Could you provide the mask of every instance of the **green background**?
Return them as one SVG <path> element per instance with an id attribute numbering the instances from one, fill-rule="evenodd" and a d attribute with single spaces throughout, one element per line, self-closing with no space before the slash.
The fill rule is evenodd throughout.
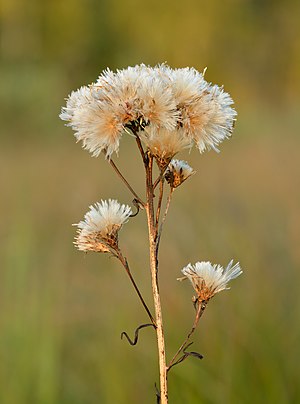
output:
<path id="1" fill-rule="evenodd" d="M 207 66 L 206 80 L 223 85 L 233 98 L 239 115 L 233 138 L 221 144 L 221 154 L 210 152 L 200 155 L 197 150 L 179 156 L 189 162 L 198 173 L 176 191 L 162 239 L 160 263 L 161 288 L 168 357 L 176 350 L 192 324 L 194 314 L 191 299 L 193 291 L 189 284 L 176 282 L 182 267 L 191 262 L 206 260 L 226 265 L 231 258 L 240 261 L 245 273 L 231 284 L 232 290 L 221 293 L 210 302 L 195 334 L 193 349 L 205 355 L 202 361 L 191 358 L 169 372 L 170 403 L 238 404 L 243 403 L 300 403 L 299 366 L 300 308 L 299 290 L 300 250 L 299 179 L 300 3 L 292 0 L 168 1 L 24 0 L 2 0 L 0 12 L 1 47 L 0 84 L 1 143 L 0 154 L 1 203 L 0 342 L 0 403 L 7 404 L 96 404 L 154 403 L 158 374 L 154 333 L 150 329 L 142 330 L 139 344 L 133 348 L 119 338 L 122 330 L 132 333 L 137 326 L 147 320 L 119 263 L 105 255 L 79 253 L 72 245 L 75 229 L 70 225 L 81 220 L 89 205 L 103 198 L 117 198 L 124 203 L 131 203 L 131 196 L 103 158 L 93 158 L 76 143 L 71 130 L 64 127 L 58 116 L 65 97 L 79 86 L 93 82 L 105 67 L 114 69 L 142 63 L 153 65 L 165 61 L 173 67 L 193 66 L 201 71 Z M 120 242 L 147 301 L 151 302 L 145 217 L 143 212 L 121 229 Z M 117 162 L 139 193 L 143 193 L 143 169 L 132 137 L 124 136 Z"/>

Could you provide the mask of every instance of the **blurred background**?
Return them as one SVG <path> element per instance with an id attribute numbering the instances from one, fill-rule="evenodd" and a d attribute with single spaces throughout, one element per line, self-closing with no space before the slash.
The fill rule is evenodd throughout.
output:
<path id="1" fill-rule="evenodd" d="M 124 203 L 131 203 L 131 196 L 103 158 L 93 158 L 75 142 L 71 129 L 64 127 L 58 116 L 68 94 L 82 85 L 93 82 L 105 67 L 114 69 L 142 63 L 153 65 L 166 61 L 172 67 L 192 66 L 201 71 L 207 66 L 206 80 L 225 86 L 233 98 L 239 115 L 233 138 L 223 143 L 220 154 L 210 152 L 200 155 L 196 150 L 178 157 L 187 160 L 198 173 L 176 191 L 162 238 L 160 266 L 162 301 L 169 359 L 192 325 L 194 315 L 191 299 L 193 291 L 189 284 L 175 282 L 186 263 L 207 260 L 225 265 L 232 259 L 239 260 L 244 270 L 243 276 L 233 282 L 231 291 L 223 292 L 210 302 L 194 338 L 193 349 L 205 355 L 202 361 L 190 358 L 170 372 L 170 403 L 234 404 L 239 403 L 299 403 L 300 273 L 299 157 L 300 25 L 300 3 L 295 0 L 217 0 L 202 2 L 196 0 L 153 2 L 109 0 L 2 0 L 0 15 L 0 78 L 1 147 L 0 152 L 1 203 L 0 340 L 0 403 L 7 404 L 96 404 L 154 403 L 158 375 L 155 338 L 151 329 L 142 330 L 138 345 L 133 348 L 119 338 L 124 329 L 130 334 L 147 319 L 119 263 L 105 255 L 79 253 L 73 246 L 74 228 L 70 225 L 81 220 L 89 205 L 103 198 L 118 198 Z M 143 212 L 121 229 L 121 244 L 146 299 L 152 308 L 145 217 Z M 142 194 L 143 170 L 133 140 L 124 135 L 117 163 L 135 188 Z"/>

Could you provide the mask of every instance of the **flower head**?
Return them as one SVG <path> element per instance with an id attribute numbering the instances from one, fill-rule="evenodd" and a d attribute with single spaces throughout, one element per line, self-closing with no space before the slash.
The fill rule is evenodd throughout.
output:
<path id="1" fill-rule="evenodd" d="M 201 153 L 206 150 L 213 149 L 217 152 L 220 143 L 227 138 L 231 136 L 236 118 L 236 112 L 232 107 L 233 101 L 228 93 L 224 92 L 223 88 L 216 85 L 209 85 L 198 102 L 185 111 L 186 115 L 183 119 L 184 125 L 187 129 L 188 134 L 190 135 Z"/>
<path id="2" fill-rule="evenodd" d="M 221 266 L 216 264 L 213 265 L 209 262 L 197 262 L 195 265 L 189 264 L 184 268 L 182 269 L 182 273 L 190 280 L 194 288 L 197 293 L 197 301 L 207 301 L 212 298 L 216 294 L 223 290 L 228 289 L 227 285 L 229 281 L 239 276 L 242 272 L 239 263 L 233 264 L 233 260 L 231 260 L 225 269 Z"/>
<path id="3" fill-rule="evenodd" d="M 148 69 L 152 72 L 144 77 L 143 81 L 139 87 L 138 94 L 140 101 L 140 114 L 145 124 L 150 124 L 157 129 L 163 128 L 171 131 L 176 128 L 179 117 L 179 113 L 177 110 L 176 100 L 174 98 L 170 87 L 156 71 Z"/>
<path id="4" fill-rule="evenodd" d="M 161 169 L 165 168 L 176 154 L 186 148 L 191 146 L 191 141 L 186 137 L 181 129 L 172 130 L 162 129 L 158 129 L 152 126 L 150 126 L 140 133 L 142 139 L 152 154 L 156 159 Z"/>
<path id="5" fill-rule="evenodd" d="M 106 252 L 111 250 L 107 247 L 116 248 L 118 244 L 118 232 L 122 226 L 128 219 L 132 212 L 131 208 L 127 205 L 121 205 L 115 200 L 110 199 L 107 201 L 102 201 L 90 206 L 90 210 L 86 214 L 83 221 L 81 221 L 76 225 L 78 228 L 77 235 L 75 239 L 75 244 L 78 249 L 82 251 L 91 251 Z"/>
<path id="6" fill-rule="evenodd" d="M 165 173 L 165 178 L 172 188 L 176 188 L 192 175 L 196 172 L 189 166 L 187 162 L 181 160 L 173 159 L 169 164 L 169 165 Z"/>
<path id="7" fill-rule="evenodd" d="M 204 73 L 200 73 L 193 68 L 172 69 L 164 63 L 153 68 L 142 64 L 113 72 L 108 69 L 101 74 L 96 82 L 71 93 L 60 115 L 61 119 L 67 121 L 74 131 L 78 141 L 82 141 L 83 147 L 91 152 L 93 156 L 97 156 L 103 151 L 109 159 L 114 152 L 118 153 L 120 140 L 124 132 L 130 129 L 141 136 L 150 150 L 155 155 L 166 160 L 185 147 L 195 144 L 201 152 L 212 148 L 216 150 L 218 145 L 232 133 L 236 112 L 232 107 L 233 101 L 223 88 L 209 83 L 204 78 Z M 145 127 L 151 132 L 156 132 L 156 135 L 142 134 Z"/>

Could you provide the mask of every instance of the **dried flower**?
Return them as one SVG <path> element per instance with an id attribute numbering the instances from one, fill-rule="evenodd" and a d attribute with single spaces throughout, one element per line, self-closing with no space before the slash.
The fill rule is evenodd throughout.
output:
<path id="1" fill-rule="evenodd" d="M 172 69 L 164 63 L 153 68 L 143 64 L 114 72 L 108 69 L 101 74 L 95 83 L 71 93 L 60 115 L 61 119 L 67 121 L 74 131 L 78 141 L 82 141 L 84 148 L 91 152 L 93 156 L 98 156 L 103 150 L 109 159 L 114 152 L 118 153 L 120 140 L 125 130 L 129 128 L 135 132 L 139 131 L 150 150 L 159 160 L 164 159 L 163 164 L 183 148 L 195 144 L 201 152 L 211 148 L 217 150 L 217 146 L 226 138 L 231 135 L 236 115 L 235 111 L 232 107 L 233 102 L 229 95 L 216 85 L 211 85 L 204 79 L 204 75 L 193 68 Z M 141 133 L 146 126 L 148 130 L 148 134 Z"/>
<path id="2" fill-rule="evenodd" d="M 66 120 L 75 132 L 75 136 L 78 141 L 82 141 L 83 147 L 91 152 L 93 156 L 98 156 L 102 151 L 106 151 L 106 156 L 110 157 L 113 152 L 117 152 L 119 147 L 119 141 L 124 129 L 120 116 L 120 106 L 119 109 L 107 102 L 104 102 L 94 97 L 94 86 L 92 85 L 89 87 L 83 87 L 76 92 L 72 92 L 67 101 L 66 107 L 62 109 L 62 113 L 60 115 L 61 119 Z"/>
<path id="3" fill-rule="evenodd" d="M 80 252 L 81 251 L 87 252 L 88 251 L 101 252 L 105 253 L 106 252 L 110 252 L 110 250 L 107 245 L 103 243 L 103 239 L 102 238 L 97 232 L 89 234 L 88 232 L 78 229 L 77 232 L 74 243 L 74 244 Z"/>
<path id="4" fill-rule="evenodd" d="M 131 208 L 127 205 L 120 205 L 118 201 L 109 199 L 108 201 L 102 201 L 90 206 L 90 210 L 86 214 L 83 221 L 81 221 L 76 225 L 78 228 L 77 235 L 75 239 L 75 244 L 78 249 L 82 251 L 88 251 L 107 252 L 111 250 L 107 247 L 116 248 L 118 244 L 118 232 L 122 226 L 128 219 L 132 212 Z"/>
<path id="5" fill-rule="evenodd" d="M 146 76 L 138 90 L 138 94 L 140 101 L 140 113 L 142 118 L 146 124 L 150 124 L 157 129 L 164 128 L 171 131 L 176 128 L 179 117 L 179 113 L 177 110 L 177 106 L 170 87 L 162 79 L 159 74 L 157 74 L 151 68 L 151 75 Z"/>
<path id="6" fill-rule="evenodd" d="M 173 159 L 169 164 L 169 165 L 165 173 L 165 177 L 168 183 L 170 184 L 171 188 L 176 188 L 182 184 L 188 178 L 196 172 L 189 166 L 187 162 L 181 160 Z"/>
<path id="7" fill-rule="evenodd" d="M 204 93 L 202 98 L 189 109 L 185 110 L 188 116 L 188 124 L 184 123 L 185 127 L 187 124 L 187 132 L 193 139 L 196 145 L 201 153 L 208 149 L 214 149 L 215 151 L 219 151 L 217 147 L 222 141 L 231 136 L 236 118 L 236 111 L 231 107 L 233 101 L 228 93 L 224 92 L 223 88 L 216 85 L 212 86 L 210 85 Z"/>
<path id="8" fill-rule="evenodd" d="M 194 265 L 189 264 L 181 270 L 185 277 L 180 279 L 188 278 L 191 282 L 194 288 L 197 293 L 197 301 L 207 301 L 212 298 L 216 294 L 223 290 L 228 289 L 227 285 L 229 281 L 239 276 L 242 272 L 239 263 L 233 265 L 233 260 L 231 260 L 225 269 L 221 266 L 216 264 L 213 265 L 209 262 L 198 262 Z"/>
<path id="9" fill-rule="evenodd" d="M 72 91 L 67 100 L 67 104 L 66 107 L 63 107 L 61 112 L 60 117 L 63 120 L 68 121 L 71 123 L 67 125 L 72 127 L 72 120 L 75 112 L 77 108 L 80 108 L 85 105 L 89 104 L 93 99 L 91 91 L 91 87 L 85 86 L 80 87 L 77 91 Z"/>
<path id="10" fill-rule="evenodd" d="M 177 105 L 179 110 L 181 111 L 189 105 L 197 102 L 207 89 L 208 88 L 208 84 L 204 78 L 203 74 L 198 72 L 195 68 L 188 68 L 173 69 L 175 70 L 169 69 L 168 74 L 170 77 L 172 91 Z"/>
<path id="11" fill-rule="evenodd" d="M 140 133 L 142 139 L 152 154 L 156 159 L 161 169 L 165 168 L 176 154 L 186 148 L 191 146 L 191 142 L 184 134 L 182 129 L 171 130 L 163 129 L 159 130 L 152 126 L 148 126 L 144 131 Z"/>

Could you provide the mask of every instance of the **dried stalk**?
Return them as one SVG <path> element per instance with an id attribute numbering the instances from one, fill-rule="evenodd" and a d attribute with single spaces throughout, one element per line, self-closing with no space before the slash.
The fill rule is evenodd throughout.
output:
<path id="1" fill-rule="evenodd" d="M 156 328 L 159 362 L 160 384 L 160 394 L 161 404 L 168 404 L 167 374 L 166 359 L 164 334 L 162 318 L 162 314 L 159 290 L 158 281 L 158 261 L 156 244 L 157 232 L 157 227 L 155 221 L 156 219 L 154 213 L 154 205 L 153 198 L 154 200 L 152 177 L 152 172 L 153 160 L 152 156 L 148 155 L 148 165 L 145 164 L 146 172 L 147 203 L 146 208 L 148 224 L 150 255 L 150 265 L 153 297 L 154 301 L 155 313 Z"/>

